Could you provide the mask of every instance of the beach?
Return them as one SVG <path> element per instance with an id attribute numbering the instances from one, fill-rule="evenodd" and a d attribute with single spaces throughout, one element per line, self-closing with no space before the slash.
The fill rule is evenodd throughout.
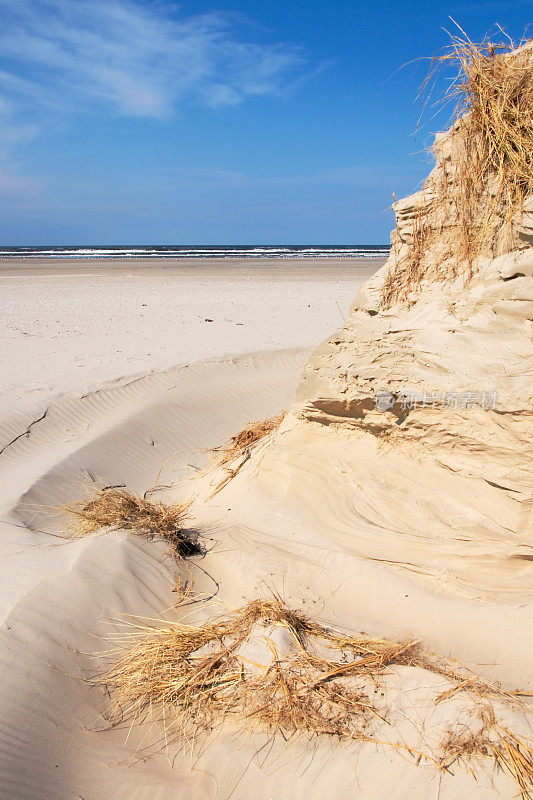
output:
<path id="1" fill-rule="evenodd" d="M 2 306 L 2 336 L 0 362 L 2 388 L 0 408 L 13 410 L 14 400 L 18 409 L 36 406 L 54 394 L 95 389 L 103 382 L 202 359 L 237 353 L 314 345 L 341 323 L 356 290 L 385 260 L 381 258 L 343 259 L 193 259 L 185 260 L 159 259 L 41 259 L 37 258 L 0 260 L 0 295 Z"/>
<path id="2" fill-rule="evenodd" d="M 507 798 L 515 792 L 512 773 L 462 770 L 442 776 L 438 758 L 452 731 L 475 728 L 496 714 L 519 737 L 529 737 L 530 724 L 505 693 L 527 685 L 532 653 L 527 633 L 531 625 L 527 456 L 516 443 L 527 429 L 528 379 L 521 369 L 530 347 L 516 316 L 530 314 L 524 302 L 531 251 L 527 249 L 485 263 L 466 296 L 460 280 L 447 302 L 430 286 L 413 310 L 398 305 L 376 312 L 390 263 L 380 259 L 8 259 L 0 267 L 3 324 L 0 441 L 0 556 L 5 569 L 0 594 L 1 744 L 1 767 L 7 798 L 119 798 L 174 798 L 177 786 L 192 799 L 249 798 L 260 784 L 259 798 L 370 796 L 485 800 L 488 792 Z M 365 653 L 384 637 L 385 652 L 415 653 L 391 668 L 371 671 L 363 705 L 372 709 L 347 739 L 295 737 L 290 743 L 254 725 L 251 732 L 223 716 L 211 734 L 196 723 L 181 733 L 157 715 L 147 726 L 109 698 L 109 679 L 101 678 L 117 647 L 175 624 L 202 624 L 255 602 L 280 602 L 333 631 L 359 633 Z M 158 535 L 135 535 L 120 521 L 76 540 L 65 506 L 96 497 L 104 487 L 176 509 L 185 504 L 184 530 L 198 536 L 202 554 L 177 560 Z M 498 388 L 498 409 L 398 404 L 405 386 L 438 387 L 442 396 L 484 385 L 488 355 Z M 291 658 L 292 644 L 274 628 L 255 628 L 240 661 L 269 672 L 270 657 Z M 346 670 L 343 651 L 321 669 Z M 375 395 L 390 389 L 393 406 L 377 407 Z M 231 444 L 249 429 L 247 446 Z M 315 680 L 308 676 L 299 691 L 311 691 Z M 454 732 L 461 750 L 473 746 Z M 497 692 L 489 707 L 484 692 Z M 230 446 L 228 461 L 216 457 Z"/>
<path id="3" fill-rule="evenodd" d="M 298 408 L 311 376 L 324 373 L 321 341 L 343 344 L 334 328 L 349 329 L 350 306 L 382 272 L 383 259 L 162 262 L 158 261 L 8 261 L 0 270 L 4 317 L 2 418 L 0 428 L 0 554 L 4 568 L 0 604 L 3 628 L 0 632 L 2 778 L 6 798 L 119 798 L 175 798 L 177 788 L 191 798 L 277 798 L 358 796 L 426 798 L 446 784 L 446 797 L 484 799 L 491 780 L 462 770 L 444 779 L 429 758 L 418 762 L 393 741 L 382 753 L 369 743 L 345 746 L 335 740 L 274 740 L 261 729 L 245 736 L 229 724 L 193 746 L 161 742 L 159 723 L 138 726 L 114 721 L 105 686 L 98 677 L 132 625 L 147 631 L 176 621 L 200 623 L 259 598 L 281 598 L 286 605 L 340 629 L 408 641 L 418 637 L 439 652 L 459 657 L 487 678 L 503 680 L 505 686 L 523 685 L 531 649 L 523 644 L 531 613 L 520 584 L 504 589 L 510 596 L 503 604 L 489 591 L 484 599 L 474 571 L 466 563 L 457 586 L 451 569 L 429 570 L 419 558 L 431 549 L 410 543 L 409 528 L 420 523 L 411 509 L 421 502 L 432 515 L 425 482 L 407 477 L 413 466 L 357 439 L 349 412 L 340 428 L 333 409 L 314 400 L 327 424 L 298 421 Z M 187 519 L 207 549 L 206 557 L 175 561 L 161 540 L 114 532 L 66 541 L 63 505 L 113 486 L 168 503 L 194 502 Z M 448 688 L 442 677 L 413 666 L 396 668 L 386 690 L 395 697 L 395 734 L 431 753 L 451 710 L 429 712 L 433 695 Z M 285 414 L 281 429 L 228 467 L 208 468 L 213 451 L 248 425 Z M 359 370 L 376 369 L 374 340 L 368 364 L 359 356 Z M 499 791 L 514 791 L 511 778 L 498 775 Z M 509 717 L 514 728 L 527 733 L 520 718 Z M 429 485 L 436 490 L 442 479 L 435 473 Z M 394 466 L 381 473 L 384 457 Z M 463 713 L 460 697 L 452 713 Z M 388 328 L 400 326 L 392 314 Z"/>
<path id="4" fill-rule="evenodd" d="M 460 323 L 430 291 L 414 312 L 398 307 L 375 314 L 376 290 L 390 266 L 381 259 L 133 261 L 8 261 L 0 271 L 4 318 L 2 415 L 0 429 L 0 554 L 4 568 L 0 604 L 4 626 L 0 634 L 2 774 L 7 798 L 133 798 L 174 798 L 177 784 L 189 798 L 249 798 L 260 784 L 259 798 L 366 796 L 486 798 L 497 773 L 463 770 L 444 775 L 435 765 L 454 719 L 469 730 L 478 712 L 459 688 L 496 681 L 495 709 L 517 736 L 529 736 L 529 721 L 497 694 L 526 684 L 531 652 L 526 633 L 531 624 L 527 554 L 528 506 L 515 500 L 527 491 L 526 458 L 517 452 L 512 426 L 502 439 L 497 412 L 465 409 L 379 411 L 373 400 L 376 391 L 399 383 L 461 388 L 484 363 L 476 351 L 494 354 L 493 370 L 510 369 L 514 394 L 499 393 L 517 427 L 525 424 L 512 406 L 529 388 L 519 377 L 528 346 L 515 319 L 530 263 L 528 249 L 487 264 L 475 279 L 471 302 L 458 284 L 467 348 L 448 336 Z M 110 701 L 103 673 L 117 646 L 169 624 L 202 624 L 261 599 L 271 598 L 338 631 L 361 632 L 367 647 L 384 635 L 386 649 L 424 646 L 439 656 L 459 659 L 429 668 L 426 654 L 371 674 L 372 715 L 364 725 L 385 724 L 370 737 L 380 742 L 342 743 L 340 739 L 296 737 L 290 744 L 259 727 L 251 734 L 228 720 L 190 746 L 187 737 L 157 721 L 140 725 Z M 73 539 L 63 506 L 95 496 L 103 487 L 187 509 L 185 526 L 198 534 L 206 555 L 175 560 L 162 539 L 103 528 L 100 534 Z M 252 424 L 275 419 L 264 437 L 220 463 L 212 454 Z M 272 630 L 277 645 L 260 655 L 267 634 L 256 632 L 242 663 L 264 662 L 268 674 L 269 650 L 291 647 Z M 497 312 L 497 323 L 472 330 L 469 320 L 483 290 Z M 498 771 L 496 796 L 509 797 L 515 792 L 512 774 Z M 506 445 L 480 461 L 487 436 Z M 515 353 L 505 367 L 498 346 Z M 503 508 L 510 522 L 496 527 Z M 524 543 L 508 531 L 523 531 Z"/>
<path id="5" fill-rule="evenodd" d="M 163 495 L 176 497 L 208 459 L 207 450 L 220 444 L 250 422 L 283 412 L 290 406 L 302 369 L 314 346 L 343 321 L 356 290 L 383 260 L 370 259 L 353 261 L 225 263 L 39 263 L 11 261 L 0 268 L 0 290 L 3 305 L 0 529 L 3 576 L 0 601 L 3 628 L 0 634 L 2 778 L 5 797 L 32 800 L 37 797 L 69 798 L 144 797 L 174 797 L 176 784 L 196 798 L 211 793 L 210 780 L 190 771 L 190 755 L 180 756 L 173 770 L 165 755 L 156 755 L 146 769 L 134 754 L 143 741 L 133 734 L 132 749 L 124 749 L 124 731 L 106 729 L 102 691 L 86 679 L 97 669 L 94 652 L 109 648 L 125 614 L 141 618 L 159 618 L 177 602 L 172 589 L 182 569 L 166 556 L 162 542 L 140 543 L 127 535 L 94 537 L 68 543 L 59 539 L 65 523 L 53 508 L 84 495 L 91 485 L 125 484 L 141 494 L 156 484 L 168 486 Z M 222 779 L 221 797 L 228 795 L 251 757 L 247 747 Z M 193 567 L 197 593 L 212 589 L 212 580 Z M 231 581 L 238 594 L 255 592 L 253 584 Z M 226 746 L 211 751 L 217 763 L 226 761 Z M 278 785 L 276 779 L 264 785 L 263 798 Z M 251 788 L 246 780 L 240 787 L 245 795 Z M 210 522 L 210 536 L 217 539 L 216 527 Z"/>

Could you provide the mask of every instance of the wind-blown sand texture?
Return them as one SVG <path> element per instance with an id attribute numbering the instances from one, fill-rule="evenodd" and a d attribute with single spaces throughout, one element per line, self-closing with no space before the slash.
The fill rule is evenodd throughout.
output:
<path id="1" fill-rule="evenodd" d="M 29 330 L 29 338 L 7 331 L 2 377 L 4 390 L 0 434 L 1 440 L 0 545 L 3 568 L 0 597 L 3 625 L 0 635 L 0 797 L 12 800 L 48 798 L 176 797 L 176 787 L 194 797 L 208 797 L 215 780 L 190 770 L 190 757 L 180 758 L 173 769 L 161 754 L 143 766 L 135 754 L 140 739 L 133 734 L 132 748 L 124 750 L 125 730 L 95 732 L 103 726 L 104 693 L 86 682 L 99 668 L 91 654 L 109 647 L 104 637 L 123 627 L 124 614 L 157 619 L 178 601 L 173 588 L 181 575 L 183 585 L 194 577 L 196 591 L 214 592 L 214 581 L 193 565 L 180 568 L 165 554 L 167 544 L 118 533 L 66 542 L 39 531 L 61 534 L 68 522 L 51 507 L 82 498 L 89 487 L 121 483 L 142 494 L 156 483 L 178 485 L 207 464 L 210 451 L 252 421 L 278 414 L 289 406 L 309 349 L 301 348 L 190 362 L 247 345 L 252 348 L 282 347 L 290 341 L 310 344 L 337 324 L 358 285 L 383 261 L 373 259 L 355 264 L 232 264 L 152 265 L 108 264 L 36 266 L 29 261 L 0 270 L 0 283 L 6 302 L 4 311 L 13 326 Z M 241 754 L 223 779 L 229 788 L 245 768 L 249 755 Z M 224 323 L 231 297 L 245 328 Z M 103 356 L 123 350 L 125 357 L 106 367 Z M 168 364 L 171 359 L 186 364 L 147 374 L 146 369 Z M 138 346 L 145 336 L 153 346 L 153 361 Z M 59 344 L 49 334 L 49 326 L 57 319 Z M 217 535 L 214 529 L 205 534 L 210 547 Z M 174 492 L 163 491 L 160 498 L 173 500 Z M 132 319 L 131 307 L 147 316 Z M 203 323 L 204 315 L 220 322 Z M 313 327 L 305 322 L 312 312 Z M 76 367 L 78 356 L 86 368 Z M 52 389 L 63 393 L 51 398 Z"/>
<path id="2" fill-rule="evenodd" d="M 357 288 L 385 262 L 383 258 L 328 259 L 193 259 L 189 261 L 166 259 L 67 261 L 11 258 L 0 261 L 0 318 L 2 322 L 2 348 L 0 352 L 0 410 L 26 412 L 42 400 L 64 392 L 85 392 L 99 388 L 103 382 L 207 358 L 215 358 L 227 354 L 315 345 L 342 321 Z"/>
<path id="3" fill-rule="evenodd" d="M 3 627 L 0 636 L 1 681 L 0 778 L 3 798 L 137 797 L 175 797 L 177 779 L 182 792 L 188 785 L 201 796 L 212 781 L 192 773 L 182 781 L 163 757 L 152 762 L 152 766 L 120 766 L 132 758 L 135 750 L 124 750 L 124 729 L 97 734 L 104 695 L 83 681 L 95 673 L 95 662 L 88 654 L 106 648 L 103 638 L 121 626 L 109 621 L 124 614 L 155 618 L 174 605 L 177 597 L 171 591 L 180 574 L 172 560 L 164 557 L 165 545 L 120 534 L 92 537 L 67 542 L 44 535 L 37 530 L 61 532 L 61 522 L 42 507 L 77 499 L 92 476 L 103 484 L 121 482 L 142 492 L 154 484 L 163 462 L 173 450 L 178 450 L 161 475 L 162 482 L 176 481 L 187 469 L 188 460 L 200 466 L 206 460 L 202 450 L 224 439 L 246 422 L 251 409 L 264 416 L 287 405 L 308 352 L 299 350 L 210 361 L 157 373 L 116 388 L 106 387 L 83 398 L 69 397 L 52 403 L 45 418 L 2 453 L 2 560 L 4 567 L 1 594 Z M 192 567 L 199 589 L 204 579 L 211 591 L 214 583 Z M 190 762 L 183 759 L 183 776 L 188 775 Z"/>

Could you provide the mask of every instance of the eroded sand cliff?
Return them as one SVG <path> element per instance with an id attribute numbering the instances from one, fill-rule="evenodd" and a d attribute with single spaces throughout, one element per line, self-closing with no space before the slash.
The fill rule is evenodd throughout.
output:
<path id="1" fill-rule="evenodd" d="M 304 371 L 293 405 L 278 429 L 215 499 L 242 523 L 284 542 L 285 549 L 294 541 L 314 564 L 330 571 L 329 583 L 336 583 L 332 605 L 350 604 L 364 624 L 375 624 L 395 635 L 413 633 L 462 658 L 494 663 L 497 675 L 523 684 L 531 653 L 526 634 L 531 612 L 533 521 L 532 478 L 533 434 L 533 197 L 522 180 L 510 202 L 509 176 L 482 165 L 475 176 L 466 160 L 472 150 L 472 110 L 435 138 L 435 167 L 419 192 L 396 203 L 390 260 L 359 290 L 345 324 L 315 351 Z M 531 49 L 529 45 L 494 63 L 531 72 Z M 495 642 L 506 640 L 505 653 Z"/>

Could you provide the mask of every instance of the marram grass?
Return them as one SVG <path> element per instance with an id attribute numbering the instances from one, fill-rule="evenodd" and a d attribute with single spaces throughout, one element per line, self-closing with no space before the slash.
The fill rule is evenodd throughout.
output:
<path id="1" fill-rule="evenodd" d="M 149 538 L 158 537 L 167 542 L 171 551 L 176 555 L 183 558 L 201 553 L 202 550 L 197 533 L 184 527 L 191 502 L 166 504 L 159 500 L 151 500 L 141 497 L 126 489 L 111 487 L 92 492 L 87 499 L 63 505 L 59 510 L 71 520 L 66 530 L 66 535 L 75 538 L 86 536 L 102 530 L 120 530 L 144 536 Z"/>
<path id="2" fill-rule="evenodd" d="M 239 729 L 259 731 L 288 740 L 296 736 L 328 736 L 347 741 L 371 742 L 402 749 L 416 759 L 450 772 L 451 764 L 463 761 L 472 772 L 476 758 L 489 759 L 515 778 L 521 798 L 530 798 L 533 787 L 533 751 L 531 744 L 499 722 L 492 701 L 524 708 L 518 697 L 482 680 L 461 665 L 424 650 L 418 641 L 400 642 L 366 635 L 350 636 L 333 631 L 286 607 L 279 599 L 257 600 L 223 617 L 198 625 L 172 624 L 161 627 L 140 627 L 128 636 L 102 680 L 113 699 L 109 714 L 112 722 L 163 724 L 165 744 L 178 740 L 189 744 L 207 739 L 227 721 Z M 432 700 L 442 704 L 459 693 L 470 700 L 475 718 L 469 726 L 451 723 L 432 752 L 395 736 L 394 712 L 387 694 L 387 677 L 401 666 L 418 667 L 442 677 L 447 689 Z M 254 663 L 247 654 L 246 645 L 261 629 L 271 656 L 262 664 Z M 279 625 L 288 633 L 293 646 L 281 653 L 272 638 L 271 629 Z"/>
<path id="3" fill-rule="evenodd" d="M 437 145 L 437 171 L 427 185 L 432 200 L 414 216 L 411 240 L 406 252 L 392 266 L 384 281 L 382 297 L 384 307 L 408 300 L 411 295 L 415 295 L 423 280 L 452 280 L 460 276 L 470 280 L 481 257 L 492 257 L 503 242 L 508 250 L 517 246 L 513 225 L 522 215 L 524 199 L 533 192 L 533 45 L 532 41 L 517 48 L 510 39 L 498 45 L 487 41 L 477 45 L 463 35 L 451 37 L 451 45 L 444 55 L 433 59 L 426 85 L 430 85 L 433 72 L 444 64 L 458 68 L 456 76 L 443 99 L 456 101 L 455 121 L 449 135 L 450 160 L 440 156 Z"/>

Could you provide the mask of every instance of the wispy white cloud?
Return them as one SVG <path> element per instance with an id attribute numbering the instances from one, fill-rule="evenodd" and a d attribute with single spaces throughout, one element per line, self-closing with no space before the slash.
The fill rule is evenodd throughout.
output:
<path id="1" fill-rule="evenodd" d="M 147 4 L 135 0 L 0 0 L 0 50 L 3 66 L 0 76 L 0 90 L 12 105 L 47 108 L 66 113 L 77 113 L 87 110 L 103 110 L 126 115 L 163 118 L 188 101 L 214 107 L 236 105 L 252 95 L 280 95 L 301 76 L 306 60 L 296 47 L 281 43 L 261 44 L 242 40 L 224 17 L 217 14 L 202 14 L 186 17 L 179 16 L 175 5 L 154 0 Z"/>
<path id="2" fill-rule="evenodd" d="M 0 195 L 8 199 L 17 198 L 26 200 L 37 198 L 41 194 L 42 186 L 42 182 L 37 178 L 16 174 L 13 170 L 13 166 L 4 166 L 0 161 Z"/>

